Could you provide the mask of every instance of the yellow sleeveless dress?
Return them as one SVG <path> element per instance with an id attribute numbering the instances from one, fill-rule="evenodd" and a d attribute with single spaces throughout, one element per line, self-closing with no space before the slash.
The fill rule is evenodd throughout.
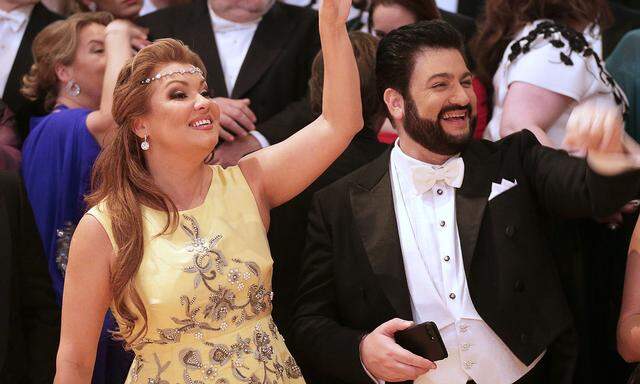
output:
<path id="1" fill-rule="evenodd" d="M 172 234 L 156 236 L 165 226 L 166 214 L 147 207 L 142 207 L 145 246 L 143 258 L 135 279 L 136 286 L 146 309 L 148 321 L 148 331 L 145 337 L 135 341 L 133 348 L 136 355 L 125 383 L 164 384 L 202 384 L 206 383 L 223 384 L 237 383 L 264 384 L 304 383 L 300 370 L 287 348 L 271 317 L 271 293 L 272 261 L 264 228 L 255 199 L 239 167 L 222 168 L 215 165 L 210 188 L 202 205 L 179 213 L 180 219 L 179 228 Z M 103 226 L 115 248 L 109 215 L 104 204 L 99 204 L 89 211 Z M 142 324 L 138 320 L 135 330 L 139 330 Z M 115 318 L 120 319 L 114 309 Z"/>

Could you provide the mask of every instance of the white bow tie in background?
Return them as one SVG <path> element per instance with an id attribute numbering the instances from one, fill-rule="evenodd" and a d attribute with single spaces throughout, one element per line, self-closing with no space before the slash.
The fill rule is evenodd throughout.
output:
<path id="1" fill-rule="evenodd" d="M 458 189 L 462 184 L 464 176 L 464 163 L 463 159 L 459 157 L 448 161 L 442 166 L 436 168 L 428 165 L 412 168 L 412 176 L 415 190 L 418 195 L 422 194 L 432 189 L 439 180 L 450 186 Z"/>
<path id="2" fill-rule="evenodd" d="M 26 18 L 21 15 L 16 15 L 18 14 L 0 11 L 0 23 L 7 23 L 13 32 L 17 32 L 25 21 Z"/>

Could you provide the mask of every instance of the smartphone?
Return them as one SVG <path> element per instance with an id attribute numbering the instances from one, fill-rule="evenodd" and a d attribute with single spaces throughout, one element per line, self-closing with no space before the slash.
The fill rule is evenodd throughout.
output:
<path id="1" fill-rule="evenodd" d="M 447 358 L 448 354 L 438 329 L 435 323 L 430 321 L 415 325 L 404 330 L 395 332 L 395 339 L 397 344 L 415 354 L 423 357 L 431 361 L 437 361 Z"/>

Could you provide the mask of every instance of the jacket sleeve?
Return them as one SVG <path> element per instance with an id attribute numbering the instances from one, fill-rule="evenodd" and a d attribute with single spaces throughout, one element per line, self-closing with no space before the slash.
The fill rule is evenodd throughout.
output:
<path id="1" fill-rule="evenodd" d="M 264 122 L 257 124 L 257 130 L 264 135 L 270 145 L 276 144 L 286 139 L 313 121 L 315 117 L 312 112 L 309 103 L 308 98 L 304 97 L 287 105 L 284 109 L 274 115 Z"/>
<path id="2" fill-rule="evenodd" d="M 566 218 L 591 217 L 604 217 L 616 211 L 629 201 L 637 197 L 640 190 L 640 171 L 632 171 L 612 176 L 603 176 L 590 169 L 585 159 L 573 157 L 564 151 L 556 150 L 540 145 L 532 133 L 524 129 L 521 143 L 523 154 L 523 167 L 530 177 L 530 182 L 536 194 L 541 205 L 550 213 Z"/>
<path id="3" fill-rule="evenodd" d="M 303 257 L 300 284 L 296 301 L 292 325 L 293 351 L 304 372 L 309 367 L 313 372 L 332 379 L 332 382 L 371 384 L 371 379 L 366 373 L 361 363 L 359 351 L 360 342 L 364 335 L 364 331 L 341 326 L 333 277 L 333 261 L 335 257 L 330 232 L 323 216 L 322 205 L 316 194 L 309 215 L 309 222 L 306 247 Z"/>

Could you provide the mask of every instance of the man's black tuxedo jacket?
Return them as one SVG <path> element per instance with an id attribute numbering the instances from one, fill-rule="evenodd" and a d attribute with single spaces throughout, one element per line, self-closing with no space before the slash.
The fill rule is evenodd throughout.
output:
<path id="1" fill-rule="evenodd" d="M 498 142 L 472 141 L 464 152 L 465 172 L 463 184 L 456 192 L 456 216 L 465 271 L 471 297 L 478 313 L 523 363 L 529 364 L 544 350 L 555 350 L 554 341 L 571 328 L 572 320 L 545 235 L 544 225 L 547 215 L 558 215 L 564 217 L 603 216 L 615 210 L 635 196 L 640 187 L 640 172 L 609 178 L 600 176 L 590 170 L 584 161 L 542 146 L 529 131 L 522 131 Z M 290 340 L 296 358 L 303 369 L 310 368 L 313 373 L 330 378 L 331 382 L 354 383 L 371 383 L 360 363 L 359 344 L 363 335 L 392 318 L 413 319 L 398 234 L 389 174 L 389 152 L 371 163 L 317 193 L 309 215 L 309 227 L 298 298 L 296 302 Z M 488 201 L 492 182 L 499 183 L 502 179 L 517 180 L 517 186 Z"/>
<path id="2" fill-rule="evenodd" d="M 52 383 L 55 370 L 55 362 L 60 330 L 60 312 L 54 296 L 40 239 L 30 206 L 17 174 L 4 172 L 0 172 L 0 309 L 0 378 L 0 383 Z"/>
<path id="3" fill-rule="evenodd" d="M 171 37 L 182 41 L 201 57 L 207 69 L 207 83 L 215 97 L 229 97 L 235 99 L 249 98 L 251 103 L 250 107 L 257 117 L 257 128 L 272 145 L 283 140 L 310 122 L 312 118 L 308 102 L 302 99 L 306 96 L 312 61 L 320 48 L 317 15 L 315 11 L 278 2 L 264 15 L 257 29 L 239 73 L 231 96 L 227 91 L 219 56 L 226 53 L 218 51 L 206 0 L 195 0 L 190 4 L 158 11 L 140 18 L 137 23 L 149 28 L 151 39 Z"/>
<path id="4" fill-rule="evenodd" d="M 41 3 L 36 3 L 30 17 L 23 37 L 19 47 L 2 96 L 2 99 L 16 115 L 18 131 L 18 135 L 23 142 L 28 133 L 28 119 L 35 114 L 43 114 L 44 112 L 42 105 L 37 103 L 32 103 L 22 96 L 19 91 L 21 84 L 22 77 L 28 73 L 33 62 L 32 47 L 32 43 L 37 34 L 48 25 L 53 22 L 62 19 L 62 16 L 56 14 L 50 11 Z"/>
<path id="5" fill-rule="evenodd" d="M 305 248 L 305 244 L 308 213 L 314 193 L 375 159 L 383 153 L 388 146 L 378 141 L 376 135 L 372 130 L 365 128 L 357 134 L 347 148 L 321 176 L 304 191 L 290 201 L 272 210 L 270 215 L 271 221 L 268 237 L 271 253 L 274 260 L 273 289 L 275 293 L 273 305 L 273 317 L 280 331 L 285 337 L 288 333 L 301 267 L 301 256 Z"/>

